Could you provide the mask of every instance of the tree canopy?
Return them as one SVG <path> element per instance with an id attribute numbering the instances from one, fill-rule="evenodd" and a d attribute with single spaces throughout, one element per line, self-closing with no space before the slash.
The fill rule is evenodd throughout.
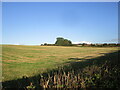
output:
<path id="1" fill-rule="evenodd" d="M 69 40 L 65 39 L 61 37 L 59 37 L 55 39 L 57 39 L 56 43 L 55 41 L 55 45 L 60 46 L 71 46 L 72 44 L 73 43 Z"/>

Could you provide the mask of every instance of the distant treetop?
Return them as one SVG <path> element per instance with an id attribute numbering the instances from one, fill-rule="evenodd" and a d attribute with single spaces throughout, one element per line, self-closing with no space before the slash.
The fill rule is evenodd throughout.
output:
<path id="1" fill-rule="evenodd" d="M 72 44 L 73 43 L 69 40 L 65 39 L 61 37 L 57 37 L 56 39 L 58 40 L 55 42 L 55 45 L 60 46 L 71 46 Z"/>

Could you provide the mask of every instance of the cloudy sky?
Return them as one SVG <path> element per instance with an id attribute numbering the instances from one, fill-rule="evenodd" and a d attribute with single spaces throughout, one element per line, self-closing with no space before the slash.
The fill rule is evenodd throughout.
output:
<path id="1" fill-rule="evenodd" d="M 3 40 L 3 44 L 17 44 L 32 45 L 36 45 L 44 43 L 55 43 L 57 37 L 62 37 L 70 40 L 75 43 L 77 42 L 81 42 L 100 43 L 107 43 L 111 42 L 115 43 L 117 42 L 118 34 L 118 3 L 116 2 L 10 2 L 3 2 L 2 7 L 2 18 L 3 20 L 2 25 L 3 33 L 2 31 Z"/>

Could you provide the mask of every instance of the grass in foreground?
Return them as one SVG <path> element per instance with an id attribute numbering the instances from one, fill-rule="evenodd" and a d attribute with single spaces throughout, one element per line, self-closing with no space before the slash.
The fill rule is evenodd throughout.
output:
<path id="1" fill-rule="evenodd" d="M 120 88 L 120 81 L 119 83 L 120 77 L 119 78 L 120 72 L 120 65 L 118 57 L 120 54 L 120 53 L 116 52 L 111 53 L 104 55 L 106 56 L 101 56 L 96 58 L 88 59 L 87 59 L 83 62 L 72 62 L 67 66 L 61 67 L 57 69 L 52 70 L 46 73 L 42 73 L 32 77 L 28 77 L 24 76 L 22 77 L 24 78 L 10 81 L 3 82 L 3 87 L 6 88 L 20 88 L 29 89 L 34 88 L 38 89 L 45 88 L 87 88 L 85 89 L 90 88 Z M 76 60 L 78 60 L 77 58 Z"/>
<path id="2" fill-rule="evenodd" d="M 93 76 L 101 79 L 101 74 L 104 74 L 104 69 L 101 68 L 105 66 L 105 62 L 107 59 L 107 63 L 113 61 L 112 64 L 115 60 L 115 64 L 111 66 L 116 67 L 119 72 L 118 67 L 119 66 L 115 66 L 117 59 L 116 60 L 117 54 L 113 53 L 116 55 L 115 56 L 111 54 L 107 56 L 103 57 L 106 53 L 109 53 L 118 50 L 118 48 L 102 48 L 82 47 L 47 47 L 33 46 L 35 47 L 27 46 L 3 46 L 3 57 L 4 55 L 3 62 L 4 71 L 3 76 L 4 76 L 6 80 L 5 81 L 3 84 L 4 87 L 20 87 L 29 88 L 33 86 L 33 88 L 36 87 L 50 88 L 50 87 L 54 88 L 67 87 L 65 88 L 72 87 L 81 87 L 79 88 L 93 87 L 94 85 L 93 81 L 91 81 Z M 15 61 L 14 62 L 10 61 L 9 60 L 5 58 L 6 54 L 7 53 L 11 54 L 7 58 L 11 58 L 11 55 L 23 57 L 20 59 L 15 59 L 14 57 Z M 47 68 L 50 72 L 48 74 L 44 72 L 47 70 Z M 57 69 L 58 65 L 60 68 L 62 64 L 63 68 Z M 28 59 L 24 59 L 28 56 L 30 56 L 28 61 Z M 48 63 L 49 60 L 51 60 L 51 63 Z M 108 67 L 112 68 L 109 65 L 111 64 L 108 64 Z M 89 83 L 91 83 L 87 85 L 85 82 Z M 45 50 L 46 48 L 46 52 L 41 50 Z M 40 59 L 41 56 L 44 59 Z M 11 81 L 6 81 L 7 80 L 9 80 L 12 79 Z M 48 68 L 50 67 L 49 66 L 52 68 L 48 69 Z M 100 72 L 103 70 L 103 73 Z M 111 70 L 110 72 L 113 71 L 115 70 Z M 18 78 L 22 78 L 23 79 L 18 79 Z M 75 83 L 70 83 L 70 82 L 74 82 Z M 50 58 L 46 57 L 49 56 Z M 36 70 L 37 72 L 33 71 Z M 33 54 L 32 55 L 32 56 L 29 55 Z M 38 67 L 35 66 L 38 65 Z M 34 61 L 32 60 L 35 59 Z M 18 71 L 17 73 L 15 72 Z M 100 81 L 99 79 L 97 80 Z M 74 84 L 76 85 L 71 85 Z M 8 68 L 8 72 L 7 70 Z M 6 78 L 5 76 L 6 74 Z"/>
<path id="3" fill-rule="evenodd" d="M 84 47 L 65 47 L 55 46 L 51 47 L 47 46 L 28 46 L 7 45 L 3 45 L 2 50 L 2 61 L 3 77 L 3 81 L 11 80 L 15 79 L 22 78 L 22 76 L 28 76 L 28 77 L 36 75 L 40 73 L 46 72 L 47 70 L 51 70 L 57 68 L 57 67 L 65 64 L 69 64 L 69 62 L 74 61 L 76 60 L 69 58 L 81 58 L 81 60 L 78 60 L 81 62 L 82 60 L 92 58 L 104 55 L 106 53 L 108 53 L 117 50 L 117 48 L 102 48 Z"/>

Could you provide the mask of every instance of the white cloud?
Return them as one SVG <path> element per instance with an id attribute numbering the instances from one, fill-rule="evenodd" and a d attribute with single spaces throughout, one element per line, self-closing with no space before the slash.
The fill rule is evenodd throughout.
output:
<path id="1" fill-rule="evenodd" d="M 78 42 L 73 42 L 73 44 L 78 44 L 82 43 L 91 44 L 91 42 L 85 41 L 82 41 Z"/>
<path id="2" fill-rule="evenodd" d="M 74 44 L 78 44 L 80 42 L 71 42 Z"/>
<path id="3" fill-rule="evenodd" d="M 14 45 L 21 45 L 19 43 L 15 43 Z"/>

